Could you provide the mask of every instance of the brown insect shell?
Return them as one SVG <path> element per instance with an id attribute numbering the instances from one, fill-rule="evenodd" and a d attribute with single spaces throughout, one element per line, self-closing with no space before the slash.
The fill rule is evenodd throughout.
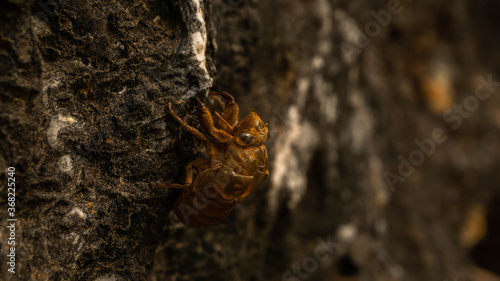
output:
<path id="1" fill-rule="evenodd" d="M 177 201 L 174 210 L 177 216 L 185 225 L 200 228 L 211 226 L 226 217 L 231 211 L 236 203 L 241 201 L 245 198 L 257 187 L 261 185 L 269 177 L 267 149 L 264 144 L 269 136 L 268 123 L 264 123 L 257 113 L 252 111 L 241 121 L 237 121 L 237 103 L 230 104 L 236 109 L 232 111 L 227 108 L 220 116 L 216 113 L 220 130 L 225 131 L 225 133 L 214 131 L 211 115 L 198 100 L 196 100 L 201 109 L 199 117 L 203 129 L 208 140 L 206 147 L 211 160 L 200 166 L 202 170 L 190 185 L 186 186 Z M 200 132 L 184 123 L 179 117 L 171 113 L 184 127 L 194 134 L 199 136 Z"/>

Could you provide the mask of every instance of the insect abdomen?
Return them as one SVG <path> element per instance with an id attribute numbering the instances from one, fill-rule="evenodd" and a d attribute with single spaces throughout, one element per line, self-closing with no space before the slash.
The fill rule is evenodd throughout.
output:
<path id="1" fill-rule="evenodd" d="M 182 192 L 175 205 L 175 212 L 179 220 L 187 226 L 201 228 L 210 226 L 217 223 L 228 215 L 234 207 L 235 202 L 224 202 L 218 193 L 215 198 L 210 198 L 210 193 L 208 196 L 203 192 L 195 192 L 186 190 Z"/>
<path id="2" fill-rule="evenodd" d="M 248 190 L 253 179 L 253 176 L 245 176 L 234 173 L 231 168 L 222 164 L 217 165 L 204 171 L 197 176 L 190 189 L 184 190 L 176 201 L 175 212 L 180 221 L 188 226 L 201 228 L 213 225 L 227 216 L 231 211 L 236 203 L 238 198 Z"/>

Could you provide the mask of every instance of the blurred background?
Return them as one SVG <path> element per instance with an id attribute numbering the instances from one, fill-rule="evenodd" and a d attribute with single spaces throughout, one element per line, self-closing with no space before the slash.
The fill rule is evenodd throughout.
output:
<path id="1" fill-rule="evenodd" d="M 499 106 L 498 91 L 500 76 L 498 65 L 498 3 L 494 1 L 320 1 L 244 1 L 233 7 L 222 1 L 214 3 L 215 21 L 218 42 L 216 86 L 235 94 L 240 103 L 258 109 L 262 114 L 277 111 L 278 115 L 272 131 L 275 135 L 270 144 L 271 174 L 266 193 L 268 208 L 274 211 L 268 236 L 271 241 L 266 250 L 264 280 L 404 280 L 500 280 L 500 245 L 494 237 L 500 236 L 499 201 L 500 195 L 498 169 Z M 339 245 L 329 259 L 320 262 L 313 254 L 319 240 L 330 236 Z"/>
<path id="2" fill-rule="evenodd" d="M 499 1 L 394 0 L 348 1 L 325 0 L 101 1 L 10 1 L 2 3 L 1 60 L 0 166 L 2 170 L 1 204 L 6 203 L 6 167 L 16 166 L 21 187 L 18 192 L 19 220 L 18 275 L 2 272 L 5 280 L 372 280 L 500 281 L 500 145 L 500 38 Z M 254 109 L 265 121 L 276 113 L 267 145 L 270 159 L 270 178 L 217 226 L 201 230 L 184 227 L 171 211 L 178 192 L 152 189 L 148 181 L 183 182 L 185 165 L 198 157 L 203 146 L 165 114 L 166 103 L 171 100 L 180 116 L 190 124 L 196 124 L 196 107 L 185 99 L 196 94 L 202 98 L 207 89 L 231 92 L 240 106 L 240 119 Z M 0 240 L 3 246 L 8 233 L 2 230 Z"/>

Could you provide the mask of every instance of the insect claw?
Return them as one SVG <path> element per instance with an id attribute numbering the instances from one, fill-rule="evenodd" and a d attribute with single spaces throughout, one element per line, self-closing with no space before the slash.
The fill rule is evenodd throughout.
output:
<path id="1" fill-rule="evenodd" d="M 172 108 L 172 103 L 170 102 L 168 102 L 167 107 L 168 111 L 171 115 L 175 115 L 175 113 Z"/>
<path id="2" fill-rule="evenodd" d="M 212 95 L 218 95 L 223 97 L 229 100 L 229 104 L 235 103 L 235 99 L 231 95 L 226 92 L 222 91 L 221 92 L 209 91 L 209 94 Z"/>
<path id="3" fill-rule="evenodd" d="M 200 107 L 204 107 L 204 104 L 197 98 L 192 97 L 192 98 L 189 99 L 193 101 Z"/>

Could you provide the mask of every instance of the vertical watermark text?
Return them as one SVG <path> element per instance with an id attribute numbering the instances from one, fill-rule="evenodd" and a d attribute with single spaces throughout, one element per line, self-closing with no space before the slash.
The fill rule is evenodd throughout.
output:
<path id="1" fill-rule="evenodd" d="M 15 274 L 16 262 L 16 225 L 17 221 L 16 216 L 15 202 L 16 198 L 15 171 L 15 167 L 9 167 L 7 172 L 8 198 L 7 197 L 8 205 L 8 209 L 7 228 L 9 232 L 7 244 L 8 244 L 8 250 L 7 259 L 8 271 Z"/>

